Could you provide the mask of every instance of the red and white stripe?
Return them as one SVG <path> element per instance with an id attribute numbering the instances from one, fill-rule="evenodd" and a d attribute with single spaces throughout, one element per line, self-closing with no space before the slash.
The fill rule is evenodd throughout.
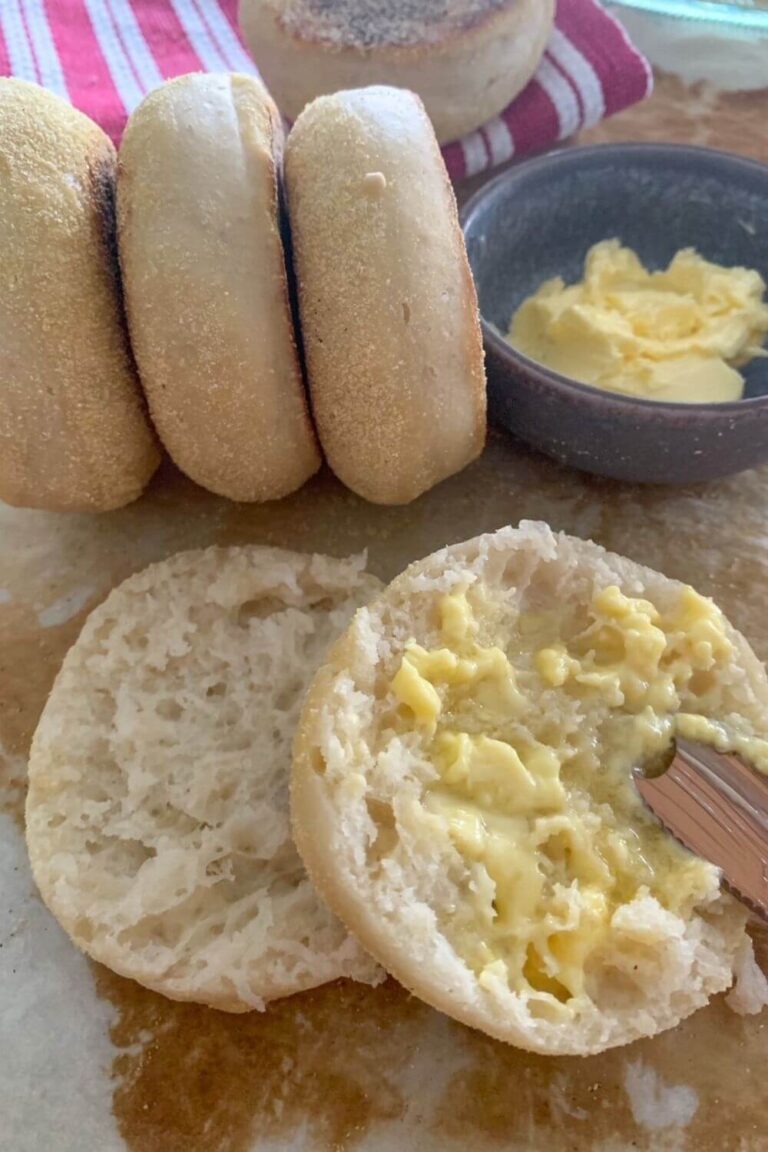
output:
<path id="1" fill-rule="evenodd" d="M 605 115 L 605 100 L 602 83 L 598 74 L 591 62 L 577 46 L 556 27 L 547 48 L 547 56 L 573 87 L 578 103 L 579 127 L 589 127 L 599 122 Z"/>
<path id="2" fill-rule="evenodd" d="M 209 3 L 205 0 L 170 0 L 171 5 L 198 58 L 201 68 L 206 71 L 233 71 L 254 74 L 256 69 L 223 11 L 218 4 Z"/>
<path id="3" fill-rule="evenodd" d="M 143 38 L 133 10 L 127 0 L 84 0 L 100 51 L 108 67 L 125 112 L 130 113 L 147 92 L 162 83 L 162 76 Z"/>
<path id="4" fill-rule="evenodd" d="M 581 107 L 575 86 L 570 76 L 557 66 L 548 50 L 542 59 L 535 79 L 541 86 L 553 105 L 558 124 L 557 140 L 564 140 L 577 132 L 582 120 Z"/>
<path id="5" fill-rule="evenodd" d="M 496 116 L 486 123 L 483 128 L 483 132 L 487 141 L 492 166 L 496 166 L 509 160 L 515 154 L 515 142 L 507 122 L 502 116 Z"/>
<path id="6" fill-rule="evenodd" d="M 0 0 L 0 75 L 16 75 L 50 88 L 93 117 L 117 141 L 128 115 L 145 94 L 166 79 L 192 71 L 235 71 L 258 74 L 238 34 L 235 0 Z M 507 109 L 470 135 L 443 149 L 449 172 L 454 179 L 474 175 L 517 156 L 540 151 L 648 95 L 653 84 L 650 68 L 618 22 L 595 0 L 558 0 L 556 28 L 533 80 Z"/>
<path id="7" fill-rule="evenodd" d="M 0 7 L 0 24 L 5 42 L 9 72 L 37 82 L 67 99 L 68 91 L 61 62 L 55 46 L 46 12 L 42 0 L 2 0 Z"/>
<path id="8" fill-rule="evenodd" d="M 0 9 L 0 18 L 10 70 L 12 74 L 40 83 L 40 74 L 34 54 L 20 0 L 5 0 Z"/>

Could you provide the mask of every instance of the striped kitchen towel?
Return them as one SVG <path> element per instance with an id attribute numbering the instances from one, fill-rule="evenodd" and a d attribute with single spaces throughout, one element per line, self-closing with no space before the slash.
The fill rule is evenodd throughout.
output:
<path id="1" fill-rule="evenodd" d="M 257 72 L 238 35 L 235 0 L 0 0 L 0 74 L 15 75 L 37 82 L 65 97 L 103 126 L 115 141 L 119 140 L 127 116 L 146 92 L 173 76 L 196 70 Z M 594 0 L 558 0 L 556 27 L 534 79 L 504 112 L 467 137 L 443 148 L 448 168 L 454 180 L 477 174 L 514 156 L 540 151 L 647 96 L 652 88 L 651 69 L 617 22 Z"/>

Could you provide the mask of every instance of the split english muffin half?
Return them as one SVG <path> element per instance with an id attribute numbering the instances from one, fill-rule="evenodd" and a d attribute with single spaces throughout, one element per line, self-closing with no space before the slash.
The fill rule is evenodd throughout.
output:
<path id="1" fill-rule="evenodd" d="M 34 876 L 44 901 L 77 945 L 95 960 L 173 999 L 196 1001 L 234 1013 L 262 1007 L 265 1002 L 345 976 L 376 983 L 383 975 L 315 894 L 293 845 L 289 828 L 288 791 L 291 740 L 308 680 L 353 613 L 379 589 L 379 582 L 364 571 L 362 558 L 334 559 L 254 546 L 181 553 L 127 579 L 92 612 L 56 679 L 32 743 L 26 813 L 28 848 Z"/>

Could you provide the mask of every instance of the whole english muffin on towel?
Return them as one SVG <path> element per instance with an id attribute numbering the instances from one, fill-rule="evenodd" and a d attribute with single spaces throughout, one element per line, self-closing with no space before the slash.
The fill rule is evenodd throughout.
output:
<path id="1" fill-rule="evenodd" d="M 672 839 L 645 808 L 631 778 L 632 769 L 667 753 L 677 732 L 707 731 L 719 747 L 753 751 L 756 764 L 768 763 L 768 680 L 763 666 L 715 605 L 686 586 L 587 542 L 555 534 L 544 524 L 525 523 L 448 548 L 410 567 L 355 618 L 317 675 L 306 699 L 295 746 L 291 812 L 296 843 L 319 891 L 370 952 L 407 987 L 435 1007 L 504 1041 L 544 1054 L 588 1055 L 672 1027 L 731 984 L 745 945 L 746 910 L 720 889 L 720 872 Z"/>
<path id="2" fill-rule="evenodd" d="M 482 344 L 476 294 L 458 221 L 455 200 L 433 132 L 420 100 L 410 92 L 383 87 L 372 87 L 319 98 L 305 109 L 290 132 L 286 148 L 286 180 L 302 330 L 313 412 L 323 450 L 332 469 L 347 486 L 370 501 L 387 504 L 406 503 L 477 458 L 485 445 L 486 402 Z"/>
<path id="3" fill-rule="evenodd" d="M 320 466 L 320 457 L 309 415 L 294 334 L 281 233 L 280 193 L 283 135 L 277 109 L 258 79 L 236 74 L 195 74 L 175 79 L 150 93 L 131 116 L 119 151 L 118 238 L 131 340 L 155 425 L 174 462 L 201 486 L 237 501 L 262 501 L 283 497 L 303 484 Z"/>
<path id="4" fill-rule="evenodd" d="M 58 675 L 32 743 L 26 816 L 28 846 L 33 874 L 46 903 L 79 948 L 110 968 L 174 999 L 196 1001 L 234 1013 L 262 1007 L 266 1001 L 348 975 L 374 984 L 382 973 L 317 898 L 291 840 L 288 811 L 290 748 L 305 686 L 330 645 L 356 609 L 379 590 L 379 581 L 364 572 L 362 558 L 335 559 L 253 546 L 181 553 L 129 578 L 92 612 Z"/>
<path id="5" fill-rule="evenodd" d="M 92 121 L 54 94 L 22 80 L 2 78 L 0 84 L 0 229 L 2 240 L 0 279 L 0 499 L 14 505 L 62 511 L 103 511 L 119 507 L 138 497 L 159 463 L 159 452 L 147 419 L 130 353 L 120 301 L 114 231 L 115 148 L 103 131 Z"/>
<path id="6" fill-rule="evenodd" d="M 528 82 L 537 67 L 554 23 L 555 0 L 330 0 L 240 0 L 240 18 L 243 34 L 258 66 L 283 113 L 292 121 L 313 98 L 349 88 L 382 83 L 411 90 L 421 96 L 440 143 L 451 141 L 478 127 L 506 107 Z"/>

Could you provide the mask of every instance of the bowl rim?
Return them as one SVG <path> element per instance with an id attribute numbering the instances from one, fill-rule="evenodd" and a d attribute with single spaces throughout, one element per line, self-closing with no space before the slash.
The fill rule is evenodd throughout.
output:
<path id="1" fill-rule="evenodd" d="M 674 156 L 691 155 L 697 159 L 708 159 L 757 174 L 766 180 L 766 199 L 768 199 L 768 166 L 757 160 L 724 150 L 697 145 L 630 141 L 593 145 L 560 147 L 512 165 L 481 186 L 460 209 L 459 219 L 464 239 L 472 218 L 497 186 L 514 181 L 531 171 L 562 168 L 567 169 L 575 159 L 589 159 L 607 154 L 627 154 L 635 156 Z M 482 313 L 477 300 L 483 337 L 499 355 L 545 377 L 547 381 L 586 397 L 598 397 L 619 407 L 638 407 L 659 412 L 728 414 L 768 405 L 768 393 L 732 401 L 712 402 L 659 401 L 608 390 L 584 383 L 554 370 L 516 349 Z"/>

